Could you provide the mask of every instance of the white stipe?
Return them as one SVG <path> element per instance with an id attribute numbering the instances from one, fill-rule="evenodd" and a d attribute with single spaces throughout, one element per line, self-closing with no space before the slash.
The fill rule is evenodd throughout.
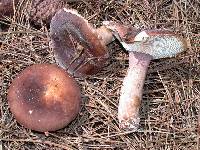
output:
<path id="1" fill-rule="evenodd" d="M 150 36 L 145 32 L 147 31 L 143 31 L 141 32 L 135 36 L 134 41 L 137 41 L 135 42 L 139 41 L 143 41 L 149 38 Z"/>

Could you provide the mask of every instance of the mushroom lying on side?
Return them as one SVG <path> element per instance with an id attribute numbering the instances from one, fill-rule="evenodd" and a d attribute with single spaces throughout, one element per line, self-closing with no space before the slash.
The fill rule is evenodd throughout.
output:
<path id="1" fill-rule="evenodd" d="M 13 81 L 8 91 L 8 101 L 11 111 L 18 122 L 22 125 L 30 129 L 37 131 L 44 132 L 57 130 L 64 127 L 70 123 L 77 115 L 80 109 L 81 96 L 79 87 L 74 79 L 69 76 L 64 70 L 55 65 L 51 64 L 37 64 L 29 67 L 22 71 Z"/>
<path id="2" fill-rule="evenodd" d="M 172 32 L 164 30 L 148 30 L 140 32 L 137 34 L 134 33 L 132 38 L 126 39 L 128 41 L 124 41 L 122 36 L 127 34 L 122 34 L 118 23 L 115 27 L 113 22 L 106 22 L 106 26 L 111 30 L 121 43 L 124 48 L 129 52 L 129 66 L 126 77 L 124 78 L 123 85 L 121 89 L 121 93 L 119 101 L 118 116 L 120 127 L 126 130 L 131 130 L 133 131 L 138 129 L 140 119 L 139 116 L 139 111 L 142 98 L 143 87 L 149 64 L 152 59 L 157 59 L 169 57 L 172 57 L 179 53 L 183 51 L 187 48 L 185 40 L 180 37 Z"/>
<path id="3" fill-rule="evenodd" d="M 109 43 L 113 40 L 113 35 L 108 29 L 103 26 L 97 29 L 95 29 L 81 16 L 74 10 L 70 10 L 64 8 L 57 12 L 51 21 L 50 27 L 50 31 L 51 41 L 50 45 L 54 51 L 56 61 L 58 65 L 67 70 L 72 75 L 81 77 L 82 76 L 91 75 L 98 72 L 103 66 L 109 56 L 106 46 Z"/>

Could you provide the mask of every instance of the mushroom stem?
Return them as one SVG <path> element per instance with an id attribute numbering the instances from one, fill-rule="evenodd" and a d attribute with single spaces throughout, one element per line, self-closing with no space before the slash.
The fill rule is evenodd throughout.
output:
<path id="1" fill-rule="evenodd" d="M 110 43 L 114 40 L 113 34 L 109 29 L 104 26 L 102 26 L 98 28 L 97 27 L 96 32 L 98 36 L 101 40 L 102 44 L 107 45 Z"/>
<path id="2" fill-rule="evenodd" d="M 125 130 L 129 130 L 136 131 L 138 128 L 140 120 L 139 115 L 140 103 L 141 105 L 143 87 L 149 64 L 152 58 L 152 56 L 147 54 L 134 52 L 130 52 L 129 55 L 129 69 L 128 69 L 126 77 L 124 78 L 123 85 L 121 89 L 121 94 L 119 102 L 118 111 L 118 116 L 120 128 L 124 129 Z"/>

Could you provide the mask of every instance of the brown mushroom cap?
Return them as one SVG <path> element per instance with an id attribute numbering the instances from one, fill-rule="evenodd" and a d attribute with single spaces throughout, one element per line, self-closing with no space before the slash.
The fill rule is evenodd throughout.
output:
<path id="1" fill-rule="evenodd" d="M 64 8 L 57 12 L 51 21 L 50 27 L 51 45 L 54 51 L 56 60 L 59 65 L 63 68 L 67 69 L 69 73 L 75 76 L 81 76 L 90 75 L 98 72 L 108 58 L 108 53 L 105 45 L 98 36 L 95 29 L 81 16 L 77 12 L 73 10 L 69 10 Z"/>
<path id="2" fill-rule="evenodd" d="M 18 122 L 22 125 L 30 129 L 42 132 L 51 131 L 57 130 L 64 127 L 72 121 L 77 115 L 80 109 L 80 91 L 79 87 L 73 78 L 70 77 L 63 69 L 59 68 L 55 65 L 49 64 L 37 64 L 29 67 L 22 71 L 13 81 L 8 91 L 8 101 L 11 111 Z"/>
<path id="3" fill-rule="evenodd" d="M 38 0 L 33 0 L 31 10 L 30 16 L 31 20 L 35 23 L 34 24 L 40 23 L 38 22 L 42 21 L 47 24 L 49 24 L 52 18 L 58 10 L 66 6 L 67 6 L 66 1 L 67 0 L 42 0 L 44 1 Z"/>
<path id="4" fill-rule="evenodd" d="M 44 1 L 38 0 L 33 0 L 31 1 L 30 14 L 30 18 L 33 23 L 36 24 L 40 23 L 42 21 L 47 24 L 49 24 L 52 18 L 57 11 L 62 8 L 68 5 L 66 0 L 42 0 Z M 9 16 L 13 15 L 13 9 L 14 5 L 18 4 L 19 0 L 0 0 L 0 18 L 2 18 L 4 16 Z M 28 4 L 25 4 L 28 2 L 23 2 L 19 4 L 23 6 Z"/>
<path id="5" fill-rule="evenodd" d="M 103 21 L 103 23 L 104 27 L 110 30 L 111 30 L 117 40 L 118 39 L 120 41 L 122 41 L 128 43 L 133 43 L 134 41 L 135 36 L 140 32 L 140 30 L 130 25 L 124 25 L 120 23 L 112 21 Z"/>
<path id="6" fill-rule="evenodd" d="M 0 18 L 2 18 L 4 16 L 9 16 L 13 14 L 13 9 L 14 5 L 12 4 L 17 4 L 19 0 L 1 0 L 0 3 Z"/>

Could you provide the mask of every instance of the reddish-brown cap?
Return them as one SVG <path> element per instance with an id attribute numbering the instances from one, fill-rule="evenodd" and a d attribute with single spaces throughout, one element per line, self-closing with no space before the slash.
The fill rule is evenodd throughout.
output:
<path id="1" fill-rule="evenodd" d="M 111 30 L 115 37 L 117 39 L 121 42 L 122 41 L 126 43 L 133 43 L 134 41 L 135 36 L 140 32 L 140 30 L 134 27 L 129 25 L 125 25 L 117 22 L 111 21 L 103 21 L 103 25 L 108 29 Z"/>
<path id="2" fill-rule="evenodd" d="M 106 22 L 104 22 L 104 24 L 107 28 L 111 30 L 115 36 L 126 50 L 130 52 L 137 52 L 146 54 L 151 55 L 153 59 L 156 59 L 170 57 L 176 56 L 177 54 L 182 52 L 186 50 L 187 49 L 187 45 L 186 40 L 173 32 L 168 30 L 157 30 L 159 29 L 151 30 L 145 30 L 138 32 L 138 30 L 129 27 L 129 28 L 121 24 L 120 24 L 110 21 Z"/>
<path id="3" fill-rule="evenodd" d="M 52 18 L 58 10 L 66 6 L 67 4 L 66 5 L 66 0 L 42 0 L 44 1 L 38 0 L 33 0 L 31 10 L 30 16 L 31 20 L 35 23 L 34 24 L 40 23 L 38 22 L 42 21 L 47 24 L 49 24 Z"/>
<path id="4" fill-rule="evenodd" d="M 0 18 L 2 18 L 4 16 L 9 16 L 13 14 L 13 10 L 14 4 L 17 4 L 19 0 L 1 0 L 0 3 Z"/>
<path id="5" fill-rule="evenodd" d="M 90 75 L 95 73 L 99 71 L 103 66 L 108 57 L 108 52 L 106 51 L 106 47 L 100 39 L 97 34 L 95 29 L 81 16 L 77 12 L 73 10 L 66 9 L 64 8 L 57 12 L 51 21 L 50 28 L 51 43 L 50 44 L 54 51 L 56 60 L 59 65 L 63 68 L 67 69 L 69 73 L 75 76 L 81 76 Z"/>
<path id="6" fill-rule="evenodd" d="M 31 1 L 30 14 L 30 18 L 33 23 L 36 24 L 40 23 L 42 21 L 47 24 L 49 24 L 52 18 L 58 10 L 67 6 L 66 1 L 64 0 L 33 0 Z M 2 18 L 4 16 L 9 16 L 13 15 L 14 10 L 13 9 L 14 5 L 15 7 L 17 3 L 18 5 L 19 0 L 0 0 L 0 18 Z M 19 4 L 23 6 L 28 4 L 25 4 L 28 2 L 23 2 Z"/>
<path id="7" fill-rule="evenodd" d="M 11 111 L 18 122 L 22 125 L 30 129 L 42 132 L 51 131 L 57 130 L 64 127 L 72 121 L 77 115 L 80 109 L 80 104 L 81 100 L 79 87 L 74 79 L 69 76 L 64 70 L 60 68 L 55 65 L 49 64 L 37 64 L 29 67 L 22 71 L 13 81 L 8 91 L 8 101 Z"/>

